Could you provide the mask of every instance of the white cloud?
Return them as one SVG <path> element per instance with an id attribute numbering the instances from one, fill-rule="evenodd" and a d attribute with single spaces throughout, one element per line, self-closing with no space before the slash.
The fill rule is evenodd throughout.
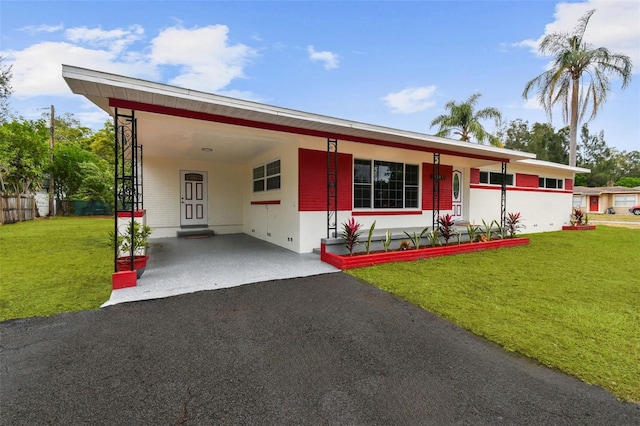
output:
<path id="1" fill-rule="evenodd" d="M 555 32 L 565 33 L 572 33 L 579 20 L 588 10 L 597 10 L 591 17 L 585 33 L 585 40 L 597 47 L 603 46 L 613 52 L 625 54 L 636 64 L 640 63 L 640 24 L 640 2 L 624 0 L 592 0 L 587 2 L 575 3 L 559 3 L 556 7 L 555 20 L 545 26 L 545 32 L 537 39 L 523 40 L 515 45 L 522 47 L 527 47 L 537 54 L 538 45 L 545 35 Z M 640 68 L 636 65 L 634 69 L 635 73 L 640 73 Z"/>
<path id="2" fill-rule="evenodd" d="M 544 110 L 542 106 L 539 102 L 537 98 L 538 97 L 533 96 L 525 101 L 524 102 L 521 106 L 523 109 L 528 110 L 540 110 L 540 111 Z"/>
<path id="3" fill-rule="evenodd" d="M 411 88 L 407 88 L 399 92 L 391 93 L 382 98 L 391 109 L 392 113 L 409 114 L 422 111 L 436 104 L 432 99 L 431 100 L 437 88 L 433 85 L 430 86 L 427 86 Z"/>
<path id="4" fill-rule="evenodd" d="M 95 28 L 79 27 L 67 29 L 65 33 L 68 40 L 75 43 L 85 43 L 95 47 L 106 47 L 110 50 L 116 52 L 122 52 L 131 44 L 143 38 L 144 34 L 144 29 L 138 25 L 134 25 L 127 29 L 115 29 L 106 31 L 99 28 Z"/>
<path id="5" fill-rule="evenodd" d="M 313 61 L 319 61 L 324 62 L 325 69 L 334 69 L 339 67 L 338 55 L 332 52 L 328 51 L 315 51 L 314 46 L 307 46 L 307 51 L 309 54 L 309 58 Z"/>
<path id="6" fill-rule="evenodd" d="M 222 96 L 225 96 L 237 99 L 241 99 L 249 101 L 258 102 L 262 103 L 266 102 L 266 99 L 260 97 L 250 91 L 230 90 L 222 90 L 220 91 L 216 91 L 215 93 Z"/>
<path id="7" fill-rule="evenodd" d="M 72 95 L 61 75 L 61 65 L 66 64 L 129 75 L 153 77 L 155 75 L 154 70 L 144 63 L 136 62 L 126 62 L 119 60 L 117 53 L 108 50 L 92 49 L 65 42 L 42 42 L 28 47 L 20 51 L 8 51 L 1 53 L 7 56 L 7 62 L 13 66 L 12 70 L 13 74 L 12 83 L 14 90 L 13 97 L 24 98 L 46 95 Z"/>
<path id="8" fill-rule="evenodd" d="M 242 44 L 230 45 L 228 41 L 228 27 L 221 25 L 190 29 L 185 29 L 179 25 L 164 29 L 150 43 L 134 47 L 135 42 L 144 41 L 144 29 L 138 24 L 125 29 L 121 28 L 109 29 L 80 27 L 67 29 L 64 33 L 65 40 L 39 42 L 20 50 L 7 50 L 0 53 L 13 68 L 12 84 L 15 98 L 25 98 L 48 95 L 67 96 L 72 95 L 61 76 L 61 65 L 66 64 L 162 82 L 162 71 L 168 66 L 173 67 L 174 76 L 169 83 L 210 92 L 218 91 L 224 88 L 234 79 L 243 77 L 243 69 L 257 52 Z"/>
<path id="9" fill-rule="evenodd" d="M 59 31 L 64 28 L 62 23 L 54 26 L 52 25 L 38 25 L 40 26 L 31 25 L 20 28 L 19 31 L 23 31 L 27 32 L 31 35 L 34 35 L 38 33 L 51 33 Z"/>
<path id="10" fill-rule="evenodd" d="M 151 41 L 151 52 L 149 56 L 151 63 L 158 65 L 170 65 L 179 67 L 179 75 L 171 80 L 171 84 L 207 91 L 216 91 L 225 87 L 234 79 L 244 77 L 243 70 L 251 58 L 256 55 L 256 50 L 242 44 L 228 45 L 228 28 L 224 25 L 213 25 L 201 28 L 186 29 L 180 26 L 163 29 L 158 36 Z"/>

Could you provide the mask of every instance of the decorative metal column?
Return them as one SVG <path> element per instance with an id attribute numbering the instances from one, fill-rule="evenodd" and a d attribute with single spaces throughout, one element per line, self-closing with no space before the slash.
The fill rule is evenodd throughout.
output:
<path id="1" fill-rule="evenodd" d="M 134 110 L 129 114 L 123 114 L 116 107 L 114 117 L 115 139 L 114 192 L 114 235 L 118 236 L 118 212 L 129 212 L 131 220 L 129 232 L 133 235 L 134 219 L 134 212 L 143 208 L 142 183 L 142 147 L 137 145 L 137 128 Z M 119 246 L 116 238 L 114 242 L 114 269 L 117 273 L 117 262 Z M 132 250 L 131 255 L 131 270 L 133 270 L 133 258 L 134 254 Z"/>
<path id="2" fill-rule="evenodd" d="M 439 214 L 440 212 L 440 181 L 442 177 L 440 173 L 440 153 L 433 153 L 433 172 L 432 179 L 433 183 L 432 202 L 432 227 L 434 231 L 437 227 Z"/>
<path id="3" fill-rule="evenodd" d="M 501 219 L 500 224 L 501 228 L 504 228 L 506 224 L 506 196 L 507 174 L 507 163 L 503 161 L 501 171 L 502 171 L 501 200 L 501 213 L 500 217 Z"/>
<path id="4" fill-rule="evenodd" d="M 337 223 L 338 201 L 338 141 L 335 139 L 327 139 L 327 238 L 333 238 L 337 237 Z"/>

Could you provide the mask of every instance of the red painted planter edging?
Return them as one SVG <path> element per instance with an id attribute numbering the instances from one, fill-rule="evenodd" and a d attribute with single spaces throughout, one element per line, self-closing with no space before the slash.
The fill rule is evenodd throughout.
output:
<path id="1" fill-rule="evenodd" d="M 389 263 L 410 261 L 429 258 L 496 249 L 506 247 L 512 247 L 525 245 L 529 245 L 529 238 L 513 238 L 515 239 L 495 240 L 486 242 L 468 243 L 439 247 L 434 247 L 422 248 L 417 250 L 397 251 L 384 253 L 364 254 L 360 254 L 352 256 L 346 256 L 338 255 L 326 251 L 326 244 L 321 244 L 321 260 L 332 265 L 339 269 L 343 270 L 355 268 Z"/>
<path id="2" fill-rule="evenodd" d="M 126 271 L 116 272 L 112 274 L 112 289 L 115 290 L 124 288 L 133 287 L 137 285 L 136 270 L 132 271 Z"/>
<path id="3" fill-rule="evenodd" d="M 596 225 L 569 225 L 567 226 L 562 226 L 562 230 L 576 230 L 580 231 L 589 230 L 594 230 L 596 229 Z"/>
<path id="4" fill-rule="evenodd" d="M 135 255 L 133 265 L 134 269 L 137 273 L 137 278 L 141 277 L 146 267 L 149 256 L 145 255 Z M 116 265 L 118 271 L 131 271 L 131 258 L 128 256 L 118 258 Z"/>

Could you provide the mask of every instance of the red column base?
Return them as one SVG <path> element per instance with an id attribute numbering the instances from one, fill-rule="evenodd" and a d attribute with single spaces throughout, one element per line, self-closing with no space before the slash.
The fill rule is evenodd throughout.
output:
<path id="1" fill-rule="evenodd" d="M 127 271 L 117 272 L 113 273 L 112 278 L 112 286 L 113 290 L 121 289 L 124 288 L 133 287 L 137 285 L 137 275 L 135 270 L 133 271 Z"/>

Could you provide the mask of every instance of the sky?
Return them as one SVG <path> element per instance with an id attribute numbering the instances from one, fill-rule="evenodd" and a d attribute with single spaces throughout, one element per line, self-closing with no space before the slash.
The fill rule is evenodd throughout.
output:
<path id="1" fill-rule="evenodd" d="M 565 125 L 560 108 L 550 118 L 533 97 L 527 101 L 521 96 L 526 83 L 544 71 L 552 59 L 538 54 L 538 42 L 549 32 L 571 32 L 584 12 L 595 9 L 584 36 L 589 43 L 629 56 L 634 64 L 632 82 L 622 91 L 620 79 L 611 79 L 611 93 L 596 118 L 588 123 L 591 134 L 602 132 L 608 145 L 624 152 L 640 149 L 640 1 L 595 0 L 562 2 L 546 1 L 332 1 L 258 1 L 0 1 L 0 54 L 13 69 L 11 107 L 15 115 L 30 119 L 40 118 L 54 104 L 57 116 L 70 112 L 84 125 L 98 130 L 110 117 L 81 96 L 72 94 L 61 76 L 62 64 L 71 65 L 339 118 L 429 134 L 437 132 L 430 121 L 446 112 L 444 106 L 448 101 L 463 102 L 474 93 L 482 93 L 476 108 L 496 107 L 507 121 L 550 122 L 557 130 Z M 495 125 L 487 121 L 484 126 L 493 133 Z"/>

